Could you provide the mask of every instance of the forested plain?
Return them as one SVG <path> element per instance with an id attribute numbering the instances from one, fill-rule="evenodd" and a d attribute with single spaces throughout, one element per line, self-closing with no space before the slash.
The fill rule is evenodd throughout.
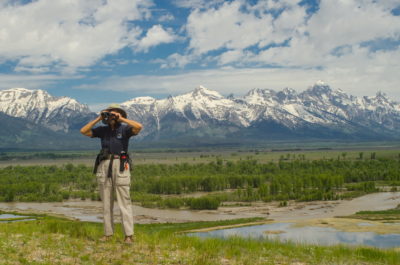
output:
<path id="1" fill-rule="evenodd" d="M 134 201 L 146 207 L 176 208 L 187 207 L 193 209 L 215 209 L 226 202 L 280 201 L 281 206 L 285 206 L 288 200 L 308 201 L 319 200 L 337 200 L 359 196 L 368 193 L 383 190 L 395 191 L 400 184 L 400 156 L 377 157 L 375 153 L 366 154 L 360 153 L 356 159 L 350 159 L 343 153 L 336 158 L 307 160 L 304 155 L 283 155 L 276 161 L 265 162 L 251 157 L 245 157 L 234 160 L 226 160 L 216 156 L 213 161 L 204 163 L 138 164 L 133 167 L 132 174 L 131 196 Z M 51 202 L 71 199 L 94 200 L 99 200 L 96 179 L 92 172 L 92 167 L 81 165 L 66 164 L 57 166 L 8 166 L 0 169 L 0 201 L 5 202 L 19 201 L 24 202 Z"/>

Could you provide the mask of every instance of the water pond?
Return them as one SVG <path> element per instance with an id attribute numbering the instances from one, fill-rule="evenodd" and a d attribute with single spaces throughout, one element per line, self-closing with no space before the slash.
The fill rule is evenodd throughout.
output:
<path id="1" fill-rule="evenodd" d="M 371 232 L 343 232 L 330 227 L 312 227 L 314 226 L 297 227 L 293 226 L 293 223 L 271 223 L 273 224 L 268 224 L 225 229 L 202 232 L 190 233 L 191 236 L 198 236 L 204 238 L 210 237 L 227 238 L 234 236 L 238 236 L 248 238 L 248 237 L 261 240 L 277 240 L 285 242 L 290 241 L 290 242 L 321 245 L 334 245 L 338 244 L 371 246 L 381 248 L 387 248 L 400 247 L 400 234 L 379 234 Z"/>
<path id="2" fill-rule="evenodd" d="M 33 218 L 30 216 L 17 215 L 11 214 L 0 214 L 0 223 L 17 222 L 23 221 L 27 221 L 36 220 L 36 218 Z"/>

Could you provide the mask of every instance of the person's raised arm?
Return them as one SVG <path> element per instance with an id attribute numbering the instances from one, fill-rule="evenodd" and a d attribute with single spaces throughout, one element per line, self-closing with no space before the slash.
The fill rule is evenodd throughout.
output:
<path id="1" fill-rule="evenodd" d="M 114 114 L 118 117 L 118 121 L 123 122 L 131 126 L 132 128 L 132 132 L 135 136 L 136 135 L 140 132 L 142 128 L 142 124 L 136 121 L 130 120 L 126 118 L 122 117 L 123 116 L 119 114 L 121 113 L 115 112 L 111 112 Z"/>
<path id="2" fill-rule="evenodd" d="M 92 137 L 92 129 L 95 125 L 97 123 L 101 120 L 102 120 L 102 116 L 101 115 L 96 118 L 96 119 L 91 121 L 80 129 L 80 132 L 84 135 L 90 137 Z"/>

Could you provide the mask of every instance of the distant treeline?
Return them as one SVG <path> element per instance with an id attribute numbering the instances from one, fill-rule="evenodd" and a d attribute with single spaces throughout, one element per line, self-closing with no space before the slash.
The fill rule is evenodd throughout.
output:
<path id="1" fill-rule="evenodd" d="M 228 201 L 250 202 L 260 200 L 267 201 L 276 200 L 284 202 L 288 200 L 299 200 L 303 201 L 320 200 L 332 200 L 358 196 L 370 192 L 378 191 L 376 183 L 395 186 L 400 186 L 400 163 L 398 159 L 342 160 L 338 159 L 309 161 L 300 159 L 292 161 L 281 160 L 277 163 L 261 163 L 253 159 L 234 161 L 226 161 L 218 158 L 214 161 L 209 163 L 191 164 L 185 163 L 169 165 L 165 164 L 134 165 L 131 192 L 132 198 L 149 207 L 164 207 L 177 208 L 185 206 L 195 209 L 208 208 L 216 208 L 221 202 Z M 91 168 L 84 165 L 75 166 L 71 164 L 61 166 L 9 166 L 0 170 L 0 201 L 60 201 L 72 198 L 76 198 L 98 200 L 97 184 Z M 199 192 L 215 192 L 195 200 L 191 198 L 164 198 L 159 195 L 166 194 L 187 194 Z"/>
<path id="2" fill-rule="evenodd" d="M 75 166 L 68 164 L 60 167 L 54 166 L 10 166 L 0 169 L 0 201 L 60 201 L 72 198 L 80 198 L 85 199 L 92 196 L 93 199 L 96 199 L 96 184 L 89 168 L 83 165 Z"/>
<path id="3" fill-rule="evenodd" d="M 79 158 L 88 156 L 88 154 L 82 153 L 63 153 L 55 152 L 57 153 L 49 152 L 25 153 L 6 153 L 2 152 L 4 153 L 0 153 L 0 161 L 8 161 L 17 159 L 20 160 L 42 159 L 52 159 L 73 158 Z"/>
<path id="4" fill-rule="evenodd" d="M 223 162 L 220 158 L 215 161 L 207 164 L 189 164 L 185 163 L 172 165 L 161 164 L 157 165 L 139 165 L 135 167 L 135 178 L 133 190 L 156 194 L 177 194 L 204 191 L 208 192 L 234 189 L 242 200 L 263 200 L 267 201 L 274 200 L 288 200 L 292 199 L 309 201 L 310 200 L 339 199 L 350 195 L 345 192 L 349 190 L 356 192 L 371 192 L 376 190 L 375 181 L 382 181 L 389 182 L 394 185 L 398 185 L 400 181 L 400 161 L 393 159 L 365 160 L 356 161 L 338 160 L 323 160 L 305 161 L 301 160 L 262 164 L 254 160 L 247 160 Z"/>

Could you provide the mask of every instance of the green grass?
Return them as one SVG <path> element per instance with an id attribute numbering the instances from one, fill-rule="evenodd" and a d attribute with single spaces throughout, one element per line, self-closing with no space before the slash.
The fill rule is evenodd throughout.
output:
<path id="1" fill-rule="evenodd" d="M 394 209 L 393 209 L 378 211 L 360 211 L 355 214 L 361 215 L 372 214 L 395 214 L 400 215 L 400 208 L 398 207 Z"/>
<path id="2" fill-rule="evenodd" d="M 392 209 L 377 211 L 360 211 L 355 213 L 355 214 L 348 216 L 339 216 L 342 218 L 351 218 L 367 220 L 376 221 L 385 221 L 387 222 L 400 221 L 400 203 L 396 208 Z"/>
<path id="3" fill-rule="evenodd" d="M 102 224 L 98 223 L 81 222 L 46 216 L 41 216 L 41 220 L 15 223 L 0 223 L 0 264 L 94 264 L 98 265 L 107 264 L 245 264 L 253 265 L 258 264 L 400 264 L 400 252 L 393 250 L 382 250 L 373 248 L 337 246 L 329 247 L 275 242 L 277 241 L 260 241 L 235 237 L 226 240 L 213 238 L 205 239 L 187 236 L 179 232 L 192 229 L 252 222 L 259 220 L 254 218 L 225 221 L 187 223 L 179 224 L 159 224 L 135 225 L 135 242 L 132 246 L 121 244 L 122 238 L 121 226 L 117 225 L 117 232 L 114 238 L 109 242 L 104 243 L 97 240 L 102 234 Z"/>

